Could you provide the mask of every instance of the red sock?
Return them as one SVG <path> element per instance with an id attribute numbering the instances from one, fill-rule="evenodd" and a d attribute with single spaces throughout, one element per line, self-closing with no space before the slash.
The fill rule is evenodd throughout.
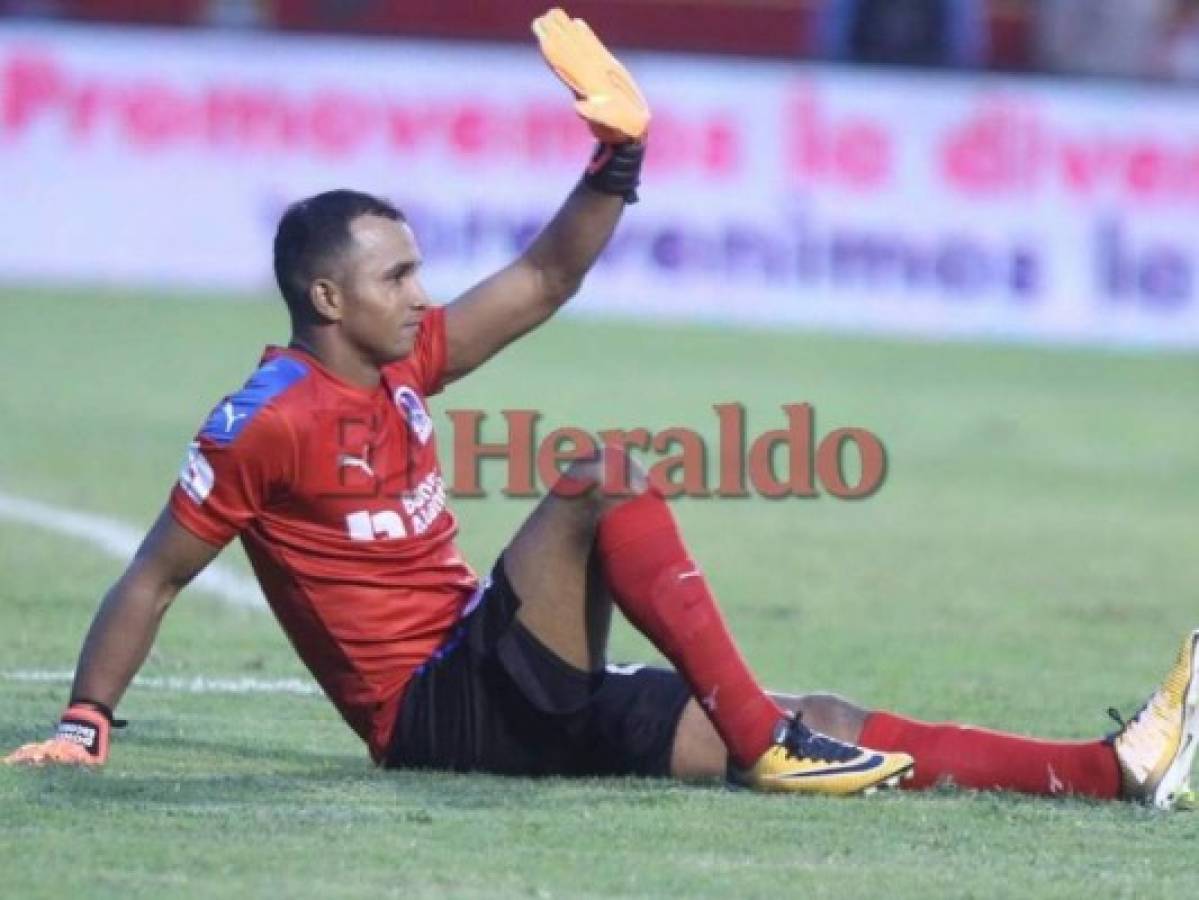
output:
<path id="1" fill-rule="evenodd" d="M 771 746 L 774 726 L 786 713 L 765 694 L 741 657 L 705 580 L 686 550 L 671 511 L 661 497 L 650 491 L 611 509 L 600 521 L 596 546 L 607 582 L 622 613 L 673 663 L 700 702 L 738 766 L 750 766 Z"/>
<path id="2" fill-rule="evenodd" d="M 1081 742 L 1051 742 L 955 724 L 930 724 L 876 711 L 868 716 L 859 739 L 862 746 L 880 750 L 908 752 L 915 760 L 914 778 L 904 783 L 905 788 L 923 789 L 947 779 L 959 787 L 981 790 L 1004 790 L 1043 795 L 1076 794 L 1102 799 L 1115 799 L 1120 795 L 1121 775 L 1114 750 L 1103 741 Z"/>

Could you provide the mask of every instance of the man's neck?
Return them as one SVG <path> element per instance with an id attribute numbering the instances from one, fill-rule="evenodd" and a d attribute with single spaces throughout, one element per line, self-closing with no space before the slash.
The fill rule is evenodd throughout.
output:
<path id="1" fill-rule="evenodd" d="M 289 342 L 289 347 L 302 350 L 312 355 L 326 368 L 341 379 L 361 388 L 372 389 L 379 384 L 381 373 L 377 366 L 363 358 L 345 343 L 334 340 L 320 331 L 309 331 L 293 330 L 292 336 Z"/>

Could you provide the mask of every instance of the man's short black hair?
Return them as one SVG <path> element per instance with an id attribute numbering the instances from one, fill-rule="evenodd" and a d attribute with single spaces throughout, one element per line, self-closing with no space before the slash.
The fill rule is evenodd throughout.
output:
<path id="1" fill-rule="evenodd" d="M 274 271 L 279 288 L 293 316 L 302 319 L 311 313 L 309 291 L 313 280 L 322 274 L 323 268 L 350 244 L 350 222 L 362 215 L 375 215 L 395 221 L 405 221 L 403 214 L 392 204 L 375 196 L 347 189 L 338 189 L 318 194 L 292 204 L 280 220 L 274 242 Z"/>

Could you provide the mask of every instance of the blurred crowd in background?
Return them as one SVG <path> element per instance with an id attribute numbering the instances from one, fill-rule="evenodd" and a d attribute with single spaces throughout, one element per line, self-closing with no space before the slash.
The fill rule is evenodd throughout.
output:
<path id="1" fill-rule="evenodd" d="M 1199 0 L 573 0 L 569 12 L 586 18 L 618 46 L 929 67 L 946 67 L 1173 80 L 1199 79 Z M 276 28 L 285 30 L 503 40 L 525 39 L 528 20 L 549 5 L 549 0 L 506 0 L 484 4 L 474 0 L 0 0 L 0 15 L 204 27 Z"/>

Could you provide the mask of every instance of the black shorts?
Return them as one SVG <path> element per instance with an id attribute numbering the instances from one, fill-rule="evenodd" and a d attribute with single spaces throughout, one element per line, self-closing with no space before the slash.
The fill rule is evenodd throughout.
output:
<path id="1" fill-rule="evenodd" d="M 574 668 L 545 646 L 515 618 L 520 602 L 507 577 L 500 556 L 478 606 L 460 622 L 442 648 L 409 682 L 385 765 L 517 775 L 668 775 L 675 731 L 690 693 L 684 681 L 674 671 L 640 666 L 611 666 L 594 674 Z"/>

